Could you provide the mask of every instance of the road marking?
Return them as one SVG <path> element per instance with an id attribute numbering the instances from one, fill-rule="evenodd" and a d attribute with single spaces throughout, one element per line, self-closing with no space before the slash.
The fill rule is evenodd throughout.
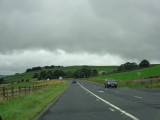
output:
<path id="1" fill-rule="evenodd" d="M 119 111 L 129 117 L 134 120 L 141 120 L 139 119 L 134 116 L 130 114 L 118 107 L 103 99 L 90 91 L 83 86 L 79 83 L 77 84 L 80 85 L 83 89 L 87 91 L 94 96 L 103 102 L 107 104 L 113 108 Z"/>
<path id="2" fill-rule="evenodd" d="M 141 99 L 142 97 L 137 96 L 133 96 L 136 98 Z"/>
<path id="3" fill-rule="evenodd" d="M 103 93 L 105 91 L 97 91 Z"/>
<path id="4" fill-rule="evenodd" d="M 95 99 L 98 101 L 99 101 L 99 99 Z"/>
<path id="5" fill-rule="evenodd" d="M 113 112 L 115 111 L 115 110 L 111 108 L 108 109 Z"/>

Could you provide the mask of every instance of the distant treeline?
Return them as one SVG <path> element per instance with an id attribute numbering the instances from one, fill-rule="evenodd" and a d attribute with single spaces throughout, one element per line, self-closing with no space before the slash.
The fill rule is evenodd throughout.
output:
<path id="1" fill-rule="evenodd" d="M 45 69 L 49 69 L 58 68 L 62 68 L 64 66 L 58 66 L 50 65 L 52 66 L 48 66 L 40 67 L 40 66 L 27 69 L 26 72 L 31 72 Z"/>
<path id="2" fill-rule="evenodd" d="M 82 68 L 74 72 L 69 71 L 65 72 L 61 70 L 55 69 L 57 70 L 52 71 L 52 70 L 47 71 L 43 70 L 39 73 L 35 73 L 33 76 L 33 78 L 37 78 L 38 80 L 49 79 L 58 79 L 59 77 L 68 78 L 87 78 L 92 76 L 96 76 L 98 73 L 96 69 L 92 69 L 87 66 L 83 66 Z"/>
<path id="3" fill-rule="evenodd" d="M 150 67 L 150 64 L 148 60 L 142 60 L 139 64 L 138 66 L 138 64 L 134 62 L 132 63 L 128 62 L 124 64 L 122 64 L 118 67 L 117 72 L 120 72 L 133 70 L 137 69 L 142 68 Z"/>

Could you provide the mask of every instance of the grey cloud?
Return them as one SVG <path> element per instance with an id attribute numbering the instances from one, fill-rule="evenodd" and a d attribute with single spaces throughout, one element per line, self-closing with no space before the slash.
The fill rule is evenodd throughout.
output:
<path id="1" fill-rule="evenodd" d="M 160 30 L 159 20 L 160 22 L 160 4 L 159 0 L 118 0 L 72 0 L 13 0 L 15 1 L 7 0 L 0 0 L 0 52 L 5 54 L 14 50 L 25 50 L 38 48 L 41 49 L 47 49 L 51 51 L 58 49 L 62 49 L 68 52 L 73 52 L 86 51 L 92 53 L 108 53 L 121 56 L 127 59 L 141 59 L 145 58 L 151 60 L 160 60 L 159 52 L 158 54 L 160 42 L 159 40 L 160 36 L 159 32 Z"/>

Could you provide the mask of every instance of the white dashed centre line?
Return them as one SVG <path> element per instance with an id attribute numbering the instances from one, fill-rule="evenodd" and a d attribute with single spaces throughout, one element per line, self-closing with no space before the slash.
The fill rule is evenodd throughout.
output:
<path id="1" fill-rule="evenodd" d="M 142 97 L 137 96 L 133 96 L 136 98 L 141 99 Z"/>
<path id="2" fill-rule="evenodd" d="M 111 108 L 108 109 L 113 112 L 115 111 L 115 110 Z"/>
<path id="3" fill-rule="evenodd" d="M 97 91 L 103 93 L 105 91 Z"/>
<path id="4" fill-rule="evenodd" d="M 113 108 L 119 111 L 123 114 L 129 117 L 134 120 L 141 120 L 127 112 L 116 106 L 109 102 L 98 96 L 92 92 L 87 89 L 79 83 L 76 84 L 80 85 L 80 87 L 81 87 L 85 90 L 89 92 L 89 93 L 97 98 L 103 102 L 107 104 Z"/>

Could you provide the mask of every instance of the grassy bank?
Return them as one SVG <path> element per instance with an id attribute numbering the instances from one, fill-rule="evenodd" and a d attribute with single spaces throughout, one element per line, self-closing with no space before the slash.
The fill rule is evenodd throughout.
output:
<path id="1" fill-rule="evenodd" d="M 95 79 L 100 79 L 113 78 L 117 80 L 134 80 L 138 79 L 137 72 L 140 72 L 141 74 L 141 79 L 154 76 L 159 76 L 160 74 L 160 65 L 158 65 L 156 66 L 143 69 L 136 70 L 127 72 L 117 73 L 106 75 L 104 75 L 93 77 Z"/>
<path id="2" fill-rule="evenodd" d="M 137 88 L 160 88 L 160 78 L 155 78 L 157 79 L 153 78 L 155 79 L 141 79 L 140 81 L 138 80 L 117 80 L 118 87 L 122 87 Z M 91 82 L 95 82 L 100 84 L 104 84 L 104 79 L 99 79 L 87 78 L 89 79 L 84 79 Z"/>
<path id="3" fill-rule="evenodd" d="M 0 104 L 0 114 L 3 119 L 4 120 L 30 120 L 32 119 L 45 107 L 60 95 L 63 93 L 68 86 L 69 84 L 68 82 L 56 81 L 52 81 L 50 82 L 49 83 L 49 87 L 45 90 L 37 92 L 32 93 L 26 96 L 21 96 L 23 97 L 13 99 L 9 101 L 1 101 Z"/>

